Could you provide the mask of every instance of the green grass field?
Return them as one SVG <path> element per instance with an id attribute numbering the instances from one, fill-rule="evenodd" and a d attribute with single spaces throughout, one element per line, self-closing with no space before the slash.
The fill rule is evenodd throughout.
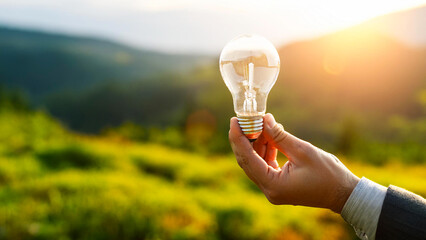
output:
<path id="1" fill-rule="evenodd" d="M 39 112 L 29 113 L 16 113 L 4 111 L 0 114 L 0 239 L 291 239 L 356 239 L 353 230 L 338 215 L 327 210 L 302 207 L 271 205 L 257 188 L 249 181 L 232 156 L 205 156 L 154 144 L 143 144 L 110 137 L 85 136 L 69 132 L 45 114 Z M 342 161 L 359 176 L 365 176 L 384 185 L 393 184 L 426 196 L 426 165 L 402 165 L 397 162 L 382 166 L 367 165 L 341 157 Z"/>

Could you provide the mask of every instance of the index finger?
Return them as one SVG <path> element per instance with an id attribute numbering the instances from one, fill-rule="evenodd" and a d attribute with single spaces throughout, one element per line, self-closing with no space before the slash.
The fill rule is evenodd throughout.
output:
<path id="1" fill-rule="evenodd" d="M 231 120 L 230 124 L 229 139 L 234 153 L 240 166 L 245 172 L 249 178 L 259 185 L 265 182 L 269 171 L 269 167 L 265 161 L 256 153 L 251 144 L 247 138 L 243 133 L 238 123 L 237 118 L 233 117 Z"/>

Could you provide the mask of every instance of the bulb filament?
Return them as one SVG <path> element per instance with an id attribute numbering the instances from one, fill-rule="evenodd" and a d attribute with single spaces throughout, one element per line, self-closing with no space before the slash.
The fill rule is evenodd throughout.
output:
<path id="1" fill-rule="evenodd" d="M 250 113 L 256 113 L 257 111 L 256 93 L 254 89 L 253 88 L 254 68 L 254 64 L 249 62 L 248 67 L 248 75 L 247 72 L 247 68 L 244 72 L 247 74 L 244 74 L 246 78 L 244 86 L 245 86 L 245 98 L 244 105 L 243 107 L 245 112 Z M 248 83 L 247 80 L 247 76 L 248 78 Z"/>

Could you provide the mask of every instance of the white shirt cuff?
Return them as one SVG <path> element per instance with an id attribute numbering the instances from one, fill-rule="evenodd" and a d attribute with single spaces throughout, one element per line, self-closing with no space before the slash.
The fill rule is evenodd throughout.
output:
<path id="1" fill-rule="evenodd" d="M 386 194 L 387 188 L 367 179 L 368 178 L 363 177 L 354 189 L 343 208 L 341 214 L 344 220 L 353 226 L 358 237 L 364 240 L 374 240 L 375 238 L 377 226 L 383 203 Z"/>

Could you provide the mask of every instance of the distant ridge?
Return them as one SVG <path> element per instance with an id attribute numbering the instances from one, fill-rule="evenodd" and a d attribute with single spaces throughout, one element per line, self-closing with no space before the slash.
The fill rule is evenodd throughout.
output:
<path id="1" fill-rule="evenodd" d="M 168 72 L 187 71 L 197 65 L 208 62 L 212 59 L 207 56 L 166 54 L 148 50 L 143 50 L 116 43 L 112 41 L 89 37 L 85 37 L 23 29 L 16 29 L 9 26 L 0 26 L 0 83 L 10 86 L 24 89 L 31 97 L 37 99 L 55 91 L 84 89 L 100 82 L 108 80 L 125 81 L 139 79 Z"/>

